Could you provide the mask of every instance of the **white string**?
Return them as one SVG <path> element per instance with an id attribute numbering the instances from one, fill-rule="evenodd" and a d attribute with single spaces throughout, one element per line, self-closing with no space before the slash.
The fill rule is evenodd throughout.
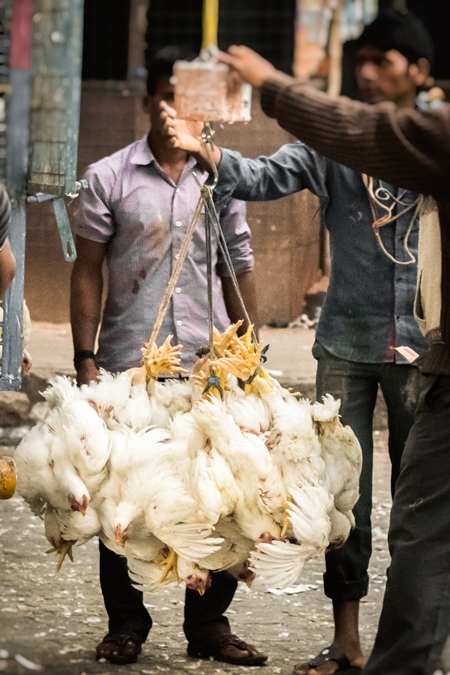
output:
<path id="1" fill-rule="evenodd" d="M 410 235 L 415 221 L 421 210 L 424 199 L 423 195 L 419 195 L 412 203 L 406 205 L 382 185 L 374 192 L 374 179 L 362 173 L 362 178 L 369 195 L 370 204 L 374 220 L 372 224 L 375 235 L 382 250 L 389 259 L 396 264 L 401 265 L 409 265 L 417 262 L 416 258 L 411 251 L 408 244 Z M 380 228 L 396 220 L 414 208 L 414 212 L 406 233 L 403 246 L 409 259 L 404 261 L 397 260 L 386 248 L 382 240 L 380 233 Z M 393 209 L 396 204 L 404 205 L 405 209 L 394 215 L 392 213 Z M 378 206 L 388 213 L 381 216 L 377 215 L 376 206 Z M 395 202 L 389 206 L 382 202 L 390 198 Z M 382 197 L 380 193 L 384 193 L 386 196 Z"/>

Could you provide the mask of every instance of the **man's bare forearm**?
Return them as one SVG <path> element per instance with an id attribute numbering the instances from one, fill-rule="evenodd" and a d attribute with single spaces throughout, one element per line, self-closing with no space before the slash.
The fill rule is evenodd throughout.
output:
<path id="1" fill-rule="evenodd" d="M 101 303 L 103 284 L 101 275 L 95 274 L 90 275 L 79 272 L 74 267 L 74 272 L 72 276 L 70 310 L 70 317 L 72 328 L 74 350 L 94 350 L 96 338 L 101 316 Z"/>
<path id="2" fill-rule="evenodd" d="M 96 339 L 101 317 L 101 305 L 103 286 L 101 270 L 87 270 L 85 266 L 75 266 L 72 274 L 71 287 L 71 295 L 70 312 L 74 349 L 75 353 L 82 351 L 94 352 Z M 93 357 L 89 357 L 75 362 L 78 385 L 86 384 L 97 378 L 99 372 Z"/>

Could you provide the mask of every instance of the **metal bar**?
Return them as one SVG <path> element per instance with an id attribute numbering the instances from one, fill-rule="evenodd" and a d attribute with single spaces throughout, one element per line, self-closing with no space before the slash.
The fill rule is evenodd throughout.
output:
<path id="1" fill-rule="evenodd" d="M 28 68 L 29 56 L 27 49 L 27 42 L 23 40 L 31 29 L 31 14 L 28 0 L 24 3 L 16 0 L 13 7 L 13 25 L 16 37 L 19 41 L 10 52 L 10 63 L 9 82 L 12 94 L 7 103 L 6 112 L 7 130 L 6 128 L 7 148 L 6 166 L 7 174 L 7 187 L 12 201 L 12 209 L 9 238 L 16 260 L 16 275 L 8 290 L 3 304 L 2 363 L 0 382 L 0 390 L 19 390 L 21 385 L 22 346 L 23 338 L 23 310 L 26 216 L 25 211 L 29 145 L 31 74 Z"/>
<path id="2" fill-rule="evenodd" d="M 81 88 L 81 68 L 84 0 L 54 0 L 50 3 L 46 0 L 34 0 L 34 18 L 35 26 L 33 44 L 33 94 L 31 102 L 31 146 L 28 193 L 33 194 L 40 192 L 52 194 L 59 197 L 75 191 Z"/>
<path id="3" fill-rule="evenodd" d="M 77 257 L 76 250 L 68 217 L 65 204 L 63 198 L 57 198 L 52 201 L 54 211 L 57 223 L 62 245 L 64 257 L 67 262 L 73 262 Z"/>
<path id="4" fill-rule="evenodd" d="M 25 200 L 13 199 L 9 237 L 12 249 L 16 258 L 17 268 L 16 275 L 7 292 L 4 303 L 3 330 L 3 344 L 1 364 L 0 390 L 20 390 L 22 378 L 21 378 L 23 331 L 24 266 L 26 216 L 25 211 Z"/>
<path id="5" fill-rule="evenodd" d="M 67 148 L 67 171 L 65 189 L 65 193 L 76 191 L 76 182 L 79 127 L 81 92 L 81 78 L 82 56 L 84 0 L 71 0 L 70 5 L 70 33 L 68 43 L 67 74 L 71 81 L 69 106 L 68 111 Z"/>

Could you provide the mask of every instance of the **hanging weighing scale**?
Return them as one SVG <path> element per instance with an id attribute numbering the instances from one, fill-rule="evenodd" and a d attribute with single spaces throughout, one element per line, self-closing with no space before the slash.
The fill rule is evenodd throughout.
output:
<path id="1" fill-rule="evenodd" d="M 175 84 L 174 99 L 178 116 L 182 119 L 194 121 L 232 123 L 240 121 L 247 122 L 251 120 L 251 85 L 242 82 L 236 73 L 232 73 L 227 65 L 216 62 L 213 57 L 218 50 L 217 42 L 218 24 L 218 0 L 203 0 L 202 30 L 203 34 L 201 51 L 199 57 L 192 61 L 179 60 L 175 62 L 173 70 Z"/>
<path id="2" fill-rule="evenodd" d="M 160 305 L 157 318 L 149 341 L 142 353 L 157 354 L 156 341 L 165 315 L 168 310 L 175 287 L 188 252 L 189 246 L 201 215 L 204 214 L 208 307 L 208 341 L 210 358 L 215 359 L 213 332 L 214 328 L 212 251 L 213 233 L 225 262 L 246 322 L 251 326 L 251 321 L 245 306 L 214 202 L 213 193 L 218 181 L 218 172 L 211 155 L 214 133 L 210 123 L 233 123 L 239 121 L 248 122 L 251 118 L 251 86 L 245 83 L 224 64 L 217 63 L 212 56 L 218 51 L 217 40 L 218 18 L 218 0 L 203 0 L 202 28 L 203 32 L 202 47 L 199 57 L 192 61 L 179 60 L 175 62 L 173 69 L 174 85 L 174 105 L 181 119 L 204 123 L 201 137 L 214 177 L 212 183 L 202 183 L 194 171 L 193 174 L 200 191 L 199 201 L 185 235 L 179 255 L 176 261 L 164 296 Z M 217 388 L 216 376 L 213 367 L 207 384 L 207 388 Z M 252 330 L 253 343 L 257 345 L 257 338 Z"/>

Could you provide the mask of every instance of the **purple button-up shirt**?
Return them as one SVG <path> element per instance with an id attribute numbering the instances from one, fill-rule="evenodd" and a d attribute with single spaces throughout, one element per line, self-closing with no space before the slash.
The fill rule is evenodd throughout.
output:
<path id="1" fill-rule="evenodd" d="M 148 341 L 185 234 L 199 200 L 199 189 L 192 170 L 203 183 L 207 177 L 193 158 L 189 159 L 177 184 L 164 174 L 154 157 L 145 138 L 89 166 L 84 176 L 89 181 L 89 188 L 80 192 L 74 215 L 74 230 L 77 235 L 96 242 L 107 243 L 108 290 L 99 337 L 97 364 L 112 372 L 140 365 L 142 345 Z M 203 214 L 199 220 L 168 311 L 164 319 L 157 341 L 160 345 L 169 334 L 174 336 L 172 344 L 182 343 L 182 366 L 190 369 L 196 360 L 195 352 L 208 342 L 207 281 L 204 219 Z M 252 270 L 254 264 L 244 202 L 233 200 L 219 215 L 236 275 Z M 230 276 L 213 233 L 213 297 L 216 328 L 223 332 L 229 323 L 218 277 Z"/>

